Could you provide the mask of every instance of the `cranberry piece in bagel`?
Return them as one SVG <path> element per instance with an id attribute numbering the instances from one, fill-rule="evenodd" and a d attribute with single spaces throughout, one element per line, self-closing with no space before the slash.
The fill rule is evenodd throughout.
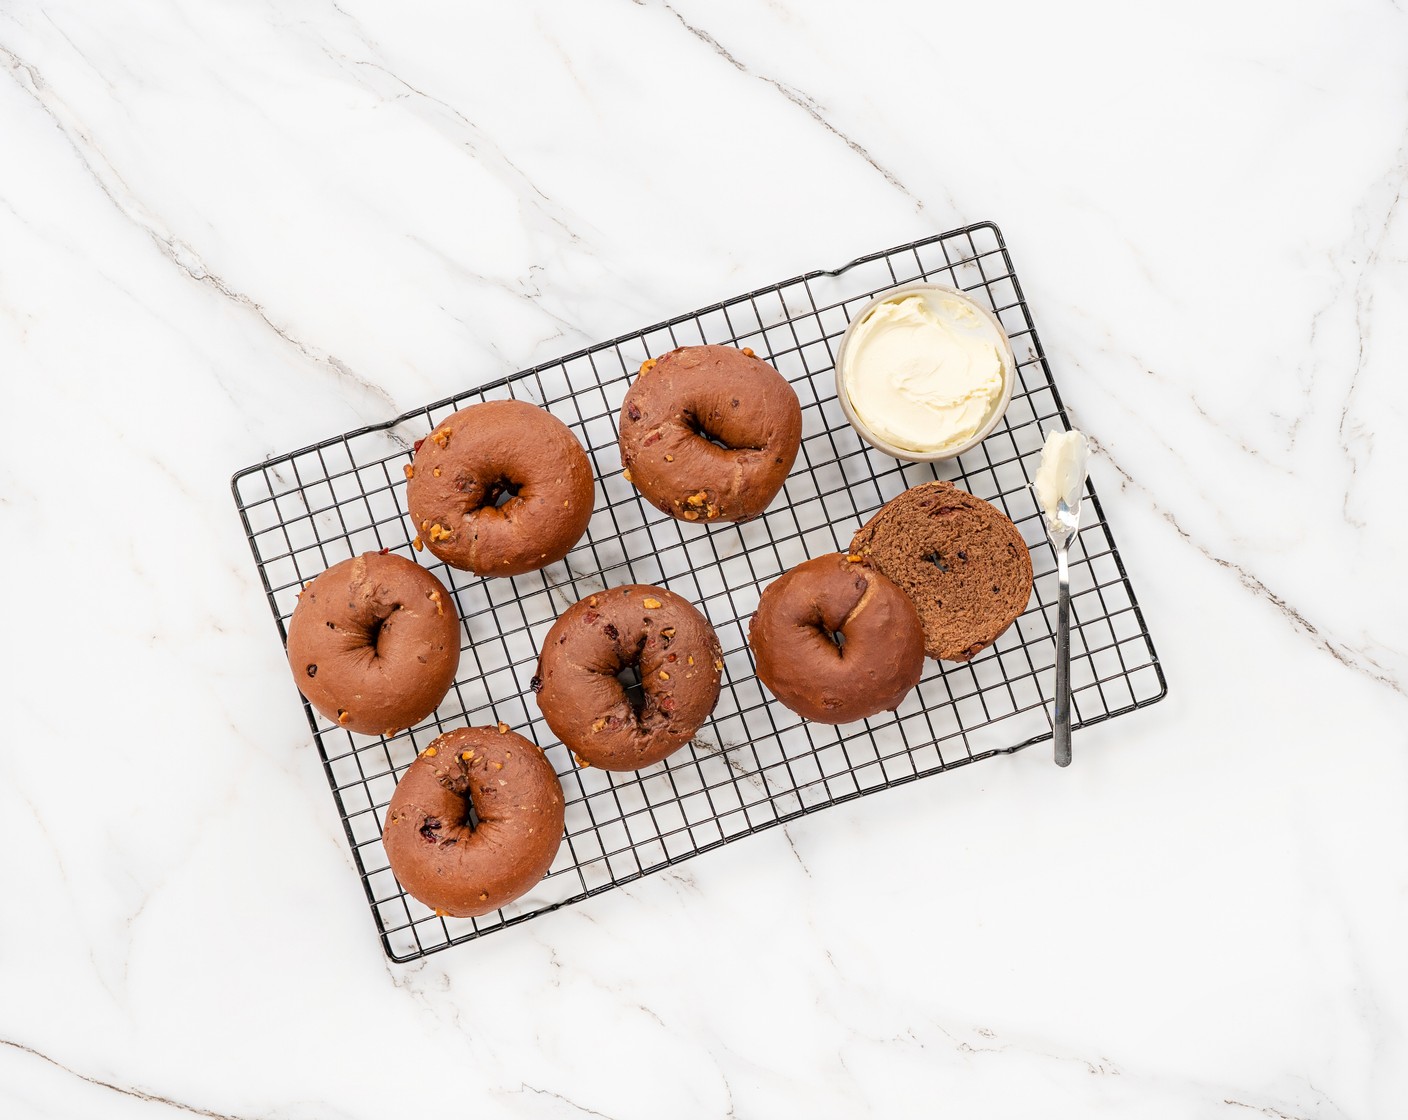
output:
<path id="1" fill-rule="evenodd" d="M 385 734 L 415 724 L 435 710 L 454 679 L 460 655 L 460 624 L 450 593 L 436 577 L 412 561 L 393 554 L 369 553 L 340 562 L 323 572 L 303 589 L 289 625 L 287 650 L 295 684 L 313 707 L 348 730 L 365 734 Z"/>
<path id="2" fill-rule="evenodd" d="M 675 518 L 689 522 L 746 521 L 760 516 L 782 487 L 799 451 L 802 419 L 798 397 L 785 378 L 749 350 L 716 345 L 681 347 L 647 363 L 625 396 L 619 422 L 621 458 L 628 478 L 651 504 Z"/>
<path id="3" fill-rule="evenodd" d="M 533 571 L 562 559 L 585 532 L 592 513 L 594 490 L 592 468 L 580 443 L 564 423 L 540 407 L 524 401 L 498 400 L 469 406 L 444 420 L 421 442 L 408 472 L 407 504 L 420 541 L 445 563 L 484 576 L 511 576 Z"/>
<path id="4" fill-rule="evenodd" d="M 851 557 L 830 554 L 807 561 L 784 573 L 764 590 L 748 631 L 758 677 L 786 707 L 807 719 L 833 724 L 855 721 L 896 708 L 920 679 L 924 661 L 924 636 L 918 612 L 909 598 L 895 583 Z"/>
<path id="5" fill-rule="evenodd" d="M 477 916 L 499 909 L 532 888 L 548 872 L 563 837 L 564 801 L 558 777 L 538 746 L 501 724 L 496 727 L 461 728 L 436 738 L 415 760 L 397 784 L 387 812 L 382 840 L 392 872 L 408 893 L 441 914 L 459 917 Z"/>
<path id="6" fill-rule="evenodd" d="M 533 688 L 550 730 L 584 762 L 608 770 L 633 770 L 658 762 L 692 739 L 718 701 L 723 663 L 716 633 L 702 614 L 685 599 L 665 589 L 645 584 L 612 587 L 577 603 L 562 613 L 546 635 Z M 639 669 L 643 699 L 635 705 L 617 675 L 630 666 Z"/>

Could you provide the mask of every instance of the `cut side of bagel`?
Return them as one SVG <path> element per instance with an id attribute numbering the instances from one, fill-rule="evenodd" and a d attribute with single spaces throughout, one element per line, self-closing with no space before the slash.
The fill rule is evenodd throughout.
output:
<path id="1" fill-rule="evenodd" d="M 855 534 L 850 549 L 899 586 L 912 598 L 924 629 L 926 655 L 937 659 L 965 662 L 996 640 L 1024 610 L 1032 592 L 1033 572 L 1029 550 L 1013 522 L 996 507 L 942 480 L 916 486 L 888 502 Z"/>

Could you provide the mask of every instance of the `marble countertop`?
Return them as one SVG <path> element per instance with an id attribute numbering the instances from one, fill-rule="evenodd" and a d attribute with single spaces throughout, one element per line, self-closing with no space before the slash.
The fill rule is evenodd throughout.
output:
<path id="1" fill-rule="evenodd" d="M 1408 15 L 1392 0 L 1295 5 L 1186 3 L 1159 13 L 1111 3 L 980 5 L 672 4 L 72 3 L 15 0 L 0 8 L 0 542 L 8 558 L 0 802 L 0 1116 L 15 1117 L 369 1118 L 462 1110 L 478 1117 L 1214 1117 L 1223 1120 L 1397 1117 L 1408 1096 L 1408 597 L 1402 590 L 1408 407 Z M 1071 417 L 1099 444 L 1092 470 L 1171 682 L 1163 703 L 1076 734 L 1076 765 L 1058 771 L 1044 746 L 844 804 L 515 929 L 402 967 L 383 955 L 228 492 L 236 468 L 782 277 L 986 218 L 1002 225 Z"/>

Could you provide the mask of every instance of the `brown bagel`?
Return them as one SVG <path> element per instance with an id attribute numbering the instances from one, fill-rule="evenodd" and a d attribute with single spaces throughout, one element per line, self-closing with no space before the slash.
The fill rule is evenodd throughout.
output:
<path id="1" fill-rule="evenodd" d="M 690 522 L 747 521 L 760 515 L 780 490 L 796 458 L 801 438 L 801 410 L 795 391 L 777 371 L 748 351 L 714 345 L 679 347 L 642 367 L 642 372 L 625 396 L 619 422 L 620 450 L 627 477 L 651 504 L 673 517 Z"/>
<path id="2" fill-rule="evenodd" d="M 530 402 L 500 399 L 469 406 L 440 423 L 418 446 L 408 473 L 407 504 L 420 541 L 445 563 L 486 576 L 508 576 L 526 573 L 562 559 L 585 532 L 592 513 L 594 488 L 591 466 L 580 443 L 563 422 Z"/>
<path id="3" fill-rule="evenodd" d="M 1014 523 L 996 507 L 942 480 L 916 486 L 886 503 L 854 536 L 850 549 L 898 584 L 915 602 L 924 630 L 927 655 L 945 660 L 966 662 L 997 639 L 1024 610 L 1032 592 L 1033 572 L 1029 550 Z"/>
<path id="4" fill-rule="evenodd" d="M 831 724 L 847 723 L 896 708 L 920 679 L 924 661 L 924 635 L 916 608 L 900 587 L 859 561 L 836 553 L 806 561 L 783 574 L 765 589 L 748 629 L 758 677 L 787 708 L 808 719 Z"/>
<path id="5" fill-rule="evenodd" d="M 645 584 L 610 588 L 577 603 L 562 613 L 548 632 L 532 684 L 545 719 L 554 734 L 584 762 L 610 771 L 635 770 L 659 761 L 690 740 L 713 709 L 718 699 L 723 662 L 717 635 L 705 617 L 686 600 L 667 590 Z M 617 675 L 629 666 L 638 666 L 644 699 L 637 710 Z"/>
<path id="6" fill-rule="evenodd" d="M 353 732 L 385 735 L 416 723 L 434 711 L 453 682 L 460 656 L 459 621 L 451 595 L 434 575 L 402 556 L 380 553 L 369 553 L 337 563 L 314 579 L 303 589 L 288 627 L 287 654 L 299 692 L 324 716 Z"/>
<path id="7" fill-rule="evenodd" d="M 532 888 L 548 872 L 561 842 L 564 823 L 564 799 L 558 778 L 540 748 L 502 723 L 497 727 L 462 728 L 438 737 L 412 763 L 395 788 L 387 813 L 382 842 L 393 874 L 409 894 L 443 915 L 471 918 L 500 908 Z"/>

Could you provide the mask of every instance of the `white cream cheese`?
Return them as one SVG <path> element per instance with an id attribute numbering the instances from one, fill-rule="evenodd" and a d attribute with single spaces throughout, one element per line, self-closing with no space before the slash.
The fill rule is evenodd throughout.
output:
<path id="1" fill-rule="evenodd" d="M 966 444 L 982 428 L 1003 396 L 1006 358 L 1005 342 L 994 324 L 962 300 L 940 292 L 906 294 L 874 306 L 852 330 L 843 359 L 842 383 L 854 413 L 873 434 L 896 447 L 922 453 L 942 452 Z"/>
<path id="2" fill-rule="evenodd" d="M 1041 459 L 1033 484 L 1037 500 L 1049 523 L 1057 524 L 1058 505 L 1063 499 L 1070 510 L 1078 509 L 1086 477 L 1089 448 L 1087 438 L 1077 430 L 1049 433 L 1042 450 Z"/>

